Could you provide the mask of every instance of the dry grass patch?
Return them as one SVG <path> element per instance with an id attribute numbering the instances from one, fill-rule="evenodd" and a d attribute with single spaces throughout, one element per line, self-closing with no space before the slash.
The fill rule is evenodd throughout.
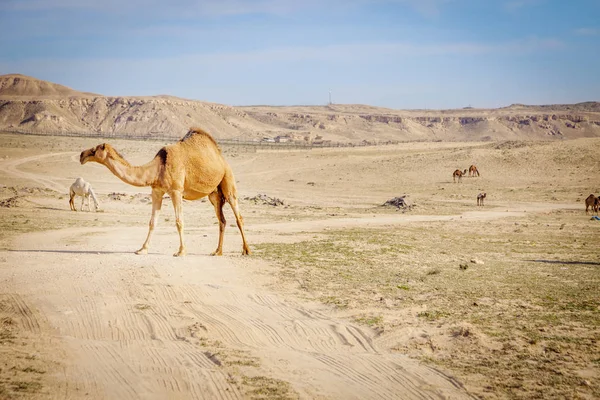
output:
<path id="1" fill-rule="evenodd" d="M 279 266 L 279 278 L 300 289 L 303 296 L 334 305 L 345 315 L 367 325 L 380 329 L 390 337 L 399 337 L 392 346 L 396 350 L 447 368 L 462 378 L 474 394 L 516 398 L 585 397 L 600 396 L 599 373 L 600 347 L 600 259 L 598 251 L 597 226 L 579 211 L 561 211 L 548 214 L 474 222 L 453 221 L 422 223 L 383 229 L 355 229 L 326 232 L 323 238 L 293 243 L 275 243 L 256 245 L 258 255 L 273 261 Z M 409 326 L 423 327 L 427 333 L 420 337 L 405 337 L 397 334 Z M 468 269 L 459 268 L 466 262 Z"/>

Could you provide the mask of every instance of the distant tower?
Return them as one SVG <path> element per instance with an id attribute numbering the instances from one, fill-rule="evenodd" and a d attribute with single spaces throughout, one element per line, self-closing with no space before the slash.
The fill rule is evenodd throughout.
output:
<path id="1" fill-rule="evenodd" d="M 332 103 L 331 96 L 331 90 L 329 90 L 329 105 L 333 104 Z"/>

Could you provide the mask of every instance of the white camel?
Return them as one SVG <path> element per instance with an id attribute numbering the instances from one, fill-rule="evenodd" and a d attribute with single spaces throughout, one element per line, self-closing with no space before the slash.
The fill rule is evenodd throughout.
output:
<path id="1" fill-rule="evenodd" d="M 91 211 L 90 202 L 90 195 L 93 200 L 95 205 L 95 209 L 98 210 L 99 208 L 99 204 L 95 194 L 90 184 L 79 177 L 75 181 L 70 188 L 70 198 L 69 203 L 72 211 L 77 211 L 74 202 L 75 195 L 82 196 L 81 211 L 83 211 L 84 204 L 86 197 L 88 201 L 88 211 Z"/>

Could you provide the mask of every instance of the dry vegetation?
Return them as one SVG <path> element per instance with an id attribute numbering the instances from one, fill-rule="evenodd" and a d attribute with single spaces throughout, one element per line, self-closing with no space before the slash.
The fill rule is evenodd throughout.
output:
<path id="1" fill-rule="evenodd" d="M 383 339 L 395 350 L 444 367 L 464 381 L 474 394 L 516 398 L 582 397 L 600 395 L 600 389 L 593 380 L 600 363 L 599 339 L 600 327 L 598 290 L 600 286 L 597 227 L 591 224 L 580 225 L 581 211 L 568 211 L 482 222 L 435 222 L 380 229 L 356 229 L 332 231 L 315 239 L 293 243 L 271 243 L 258 246 L 260 255 L 278 263 L 280 279 L 301 288 L 300 295 L 334 305 L 343 315 L 381 330 Z M 419 334 L 405 335 L 413 327 Z"/>
<path id="2" fill-rule="evenodd" d="M 471 393 L 481 398 L 600 398 L 600 276 L 599 223 L 585 214 L 583 200 L 591 193 L 600 194 L 600 143 L 598 138 L 559 142 L 411 143 L 393 147 L 287 152 L 241 152 L 235 148 L 225 148 L 239 182 L 241 205 L 255 257 L 268 261 L 268 274 L 277 273 L 268 286 L 277 292 L 330 305 L 333 314 L 379 330 L 378 345 L 432 364 L 456 376 Z M 67 228 L 146 226 L 150 211 L 146 190 L 125 186 L 104 169 L 80 169 L 70 157 L 95 144 L 95 140 L 0 135 L 0 162 L 6 163 L 47 153 L 72 152 L 56 158 L 38 158 L 0 171 L 0 247 L 10 252 L 24 232 Z M 0 295 L 0 398 L 44 397 L 52 387 L 52 379 L 45 372 L 59 364 L 39 349 L 39 344 L 10 314 L 7 292 Z M 213 356 L 216 367 L 226 368 L 247 396 L 255 398 L 296 398 L 294 391 L 286 381 L 250 372 L 260 361 L 242 350 L 227 348 L 198 334 L 199 345 Z M 103 213 L 69 212 L 67 192 L 56 192 L 80 175 L 94 183 Z M 210 203 L 185 203 L 191 235 L 195 226 L 215 225 L 209 240 L 216 241 L 217 228 Z M 147 161 L 162 144 L 151 142 L 138 143 L 122 140 L 114 144 L 133 164 Z M 415 205 L 409 212 L 380 206 L 387 200 L 407 193 Z M 452 183 L 452 171 L 475 163 L 483 176 Z M 172 209 L 166 202 L 160 225 L 174 231 Z M 489 194 L 484 208 L 475 207 L 475 194 L 484 190 Z M 42 172 L 54 178 L 47 186 L 28 175 Z M 262 201 L 267 195 L 284 203 Z"/>

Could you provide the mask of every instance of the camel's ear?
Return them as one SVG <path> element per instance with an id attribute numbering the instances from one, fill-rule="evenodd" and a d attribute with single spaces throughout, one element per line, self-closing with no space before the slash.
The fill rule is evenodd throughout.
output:
<path id="1" fill-rule="evenodd" d="M 106 144 L 104 143 L 99 147 L 103 150 L 105 150 L 105 148 Z"/>

